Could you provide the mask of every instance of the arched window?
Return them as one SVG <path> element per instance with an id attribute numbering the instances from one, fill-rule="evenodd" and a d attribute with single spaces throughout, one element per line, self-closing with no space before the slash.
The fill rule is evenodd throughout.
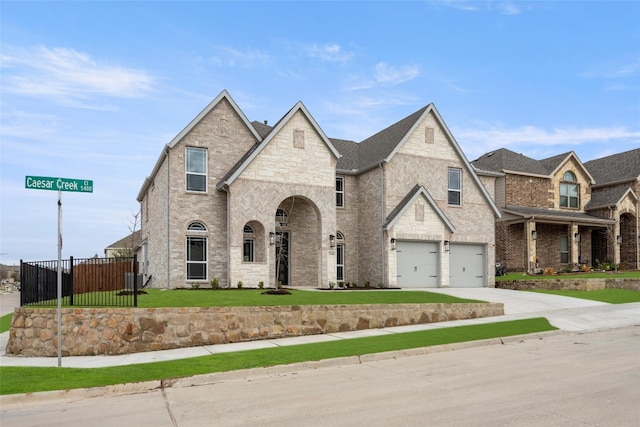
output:
<path id="1" fill-rule="evenodd" d="M 186 260 L 187 280 L 207 280 L 207 238 L 204 234 L 207 230 L 205 225 L 198 221 L 194 221 L 187 226 L 186 247 Z"/>
<path id="2" fill-rule="evenodd" d="M 206 226 L 200 222 L 198 221 L 194 221 L 189 224 L 187 228 L 188 231 L 207 231 Z"/>
<path id="3" fill-rule="evenodd" d="M 344 235 L 340 231 L 336 231 L 336 263 L 337 269 L 336 274 L 336 279 L 339 281 L 345 281 L 345 242 Z"/>
<path id="4" fill-rule="evenodd" d="M 246 224 L 243 231 L 243 262 L 255 262 L 255 236 L 253 228 L 250 225 Z"/>
<path id="5" fill-rule="evenodd" d="M 572 171 L 567 171 L 563 176 L 563 182 L 560 183 L 560 207 L 579 209 L 579 195 L 580 194 L 579 187 L 575 174 Z"/>

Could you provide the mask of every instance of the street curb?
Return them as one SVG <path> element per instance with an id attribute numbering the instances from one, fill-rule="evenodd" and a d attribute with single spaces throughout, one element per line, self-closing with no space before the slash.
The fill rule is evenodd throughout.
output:
<path id="1" fill-rule="evenodd" d="M 58 400 L 80 399 L 142 393 L 158 389 L 190 387 L 208 385 L 225 381 L 242 380 L 249 377 L 279 375 L 284 375 L 301 371 L 325 368 L 333 368 L 370 363 L 393 359 L 495 345 L 503 345 L 545 338 L 554 335 L 575 333 L 569 331 L 555 330 L 544 332 L 479 340 L 402 350 L 312 361 L 266 367 L 262 367 L 198 375 L 189 377 L 174 378 L 134 383 L 119 384 L 101 387 L 86 388 L 19 394 L 0 395 L 0 407 L 27 405 L 37 402 L 50 402 Z"/>

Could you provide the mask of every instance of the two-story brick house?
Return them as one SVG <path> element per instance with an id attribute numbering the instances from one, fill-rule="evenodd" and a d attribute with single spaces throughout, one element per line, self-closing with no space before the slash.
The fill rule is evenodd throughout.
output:
<path id="1" fill-rule="evenodd" d="M 605 235 L 601 235 L 600 239 L 593 242 L 592 259 L 605 260 L 609 258 L 624 267 L 640 269 L 640 208 L 639 204 L 640 190 L 640 148 L 585 162 L 585 166 L 593 176 L 596 182 L 591 188 L 591 200 L 586 209 L 591 213 L 615 220 L 615 226 L 609 230 L 610 239 L 605 239 Z"/>
<path id="2" fill-rule="evenodd" d="M 169 288 L 218 279 L 221 286 L 235 287 L 240 280 L 246 287 L 258 284 L 321 287 L 342 281 L 352 283 L 403 287 L 494 286 L 494 221 L 500 214 L 491 196 L 464 155 L 432 103 L 359 143 L 327 137 L 304 105 L 300 101 L 274 125 L 249 121 L 229 94 L 224 90 L 166 146 L 137 196 L 141 206 L 142 269 L 153 287 Z"/>
<path id="3" fill-rule="evenodd" d="M 487 153 L 471 163 L 494 191 L 496 204 L 503 214 L 496 222 L 496 259 L 505 263 L 510 271 L 531 271 L 548 267 L 558 270 L 575 269 L 581 264 L 593 264 L 596 260 L 621 263 L 620 241 L 629 241 L 628 250 L 623 251 L 627 264 L 636 268 L 638 255 L 637 221 L 638 199 L 631 183 L 637 182 L 639 171 L 630 166 L 624 170 L 624 178 L 609 180 L 605 178 L 607 168 L 616 166 L 616 159 L 589 162 L 583 165 L 575 153 L 570 152 L 540 160 L 536 160 L 506 149 L 501 149 Z"/>

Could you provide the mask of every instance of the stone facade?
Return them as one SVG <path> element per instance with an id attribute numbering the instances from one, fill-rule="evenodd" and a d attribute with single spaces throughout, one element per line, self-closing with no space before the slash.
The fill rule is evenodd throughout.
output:
<path id="1" fill-rule="evenodd" d="M 142 309 L 115 309 L 79 308 L 62 310 L 62 356 L 115 355 L 186 347 L 350 331 L 504 315 L 504 309 L 501 303 L 461 303 L 457 304 L 343 305 L 308 306 L 242 307 L 170 308 Z M 17 308 L 14 313 L 7 350 L 8 354 L 27 356 L 47 356 L 52 357 L 57 355 L 57 313 L 55 309 Z"/>
<path id="2" fill-rule="evenodd" d="M 576 278 L 560 277 L 556 279 L 500 281 L 496 283 L 496 288 L 516 290 L 541 289 L 552 290 L 569 290 L 588 291 L 599 290 L 607 288 L 632 290 L 636 291 L 640 291 L 640 280 L 636 279 L 610 278 L 594 279 Z"/>
<path id="3" fill-rule="evenodd" d="M 142 270 L 152 287 L 161 288 L 187 287 L 194 282 L 205 286 L 214 278 L 223 287 L 235 287 L 240 281 L 251 287 L 261 282 L 273 288 L 280 283 L 291 286 L 327 287 L 337 280 L 337 242 L 344 251 L 345 281 L 390 286 L 396 283 L 396 259 L 389 242 L 391 238 L 433 241 L 443 245 L 444 241 L 479 244 L 486 252 L 483 286 L 493 286 L 493 257 L 494 219 L 500 213 L 434 107 L 430 105 L 360 143 L 329 139 L 300 102 L 273 126 L 249 121 L 228 94 L 224 91 L 166 146 L 151 175 L 144 183 L 138 196 L 142 209 Z M 426 233 L 403 221 L 396 230 L 383 228 L 390 215 L 416 184 L 427 189 L 444 215 L 455 225 L 455 233 L 445 232 L 441 218 L 427 214 Z M 186 191 L 186 160 L 188 147 L 206 149 L 206 191 Z M 187 273 L 187 240 L 190 236 L 206 238 L 206 276 L 195 279 Z M 462 170 L 462 205 L 448 206 L 448 167 Z M 344 206 L 336 206 L 336 175 L 344 179 Z M 445 255 L 441 259 L 442 286 L 448 286 L 449 258 Z M 187 230 L 195 220 L 203 229 Z M 336 242 L 338 233 L 345 239 Z"/>

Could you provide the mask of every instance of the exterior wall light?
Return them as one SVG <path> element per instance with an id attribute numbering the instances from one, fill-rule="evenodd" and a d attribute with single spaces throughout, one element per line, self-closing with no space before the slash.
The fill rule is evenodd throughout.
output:
<path id="1" fill-rule="evenodd" d="M 616 239 L 618 244 L 621 244 L 622 242 L 622 236 L 618 235 Z"/>
<path id="2" fill-rule="evenodd" d="M 450 250 L 450 244 L 449 240 L 444 240 L 444 250 L 445 252 L 449 252 Z"/>
<path id="3" fill-rule="evenodd" d="M 580 242 L 581 241 L 581 237 L 580 234 L 576 233 L 574 235 L 574 239 L 576 242 Z"/>
<path id="4" fill-rule="evenodd" d="M 391 250 L 396 250 L 397 248 L 397 242 L 395 238 L 391 238 L 390 240 Z"/>
<path id="5" fill-rule="evenodd" d="M 270 245 L 274 245 L 275 243 L 275 233 L 273 232 L 269 232 L 269 243 Z"/>
<path id="6" fill-rule="evenodd" d="M 537 240 L 537 232 L 536 230 L 532 230 L 531 234 L 532 238 L 533 241 Z"/>
<path id="7" fill-rule="evenodd" d="M 335 235 L 331 234 L 330 236 L 329 234 L 329 243 L 331 248 L 334 248 L 336 244 L 336 239 Z"/>

